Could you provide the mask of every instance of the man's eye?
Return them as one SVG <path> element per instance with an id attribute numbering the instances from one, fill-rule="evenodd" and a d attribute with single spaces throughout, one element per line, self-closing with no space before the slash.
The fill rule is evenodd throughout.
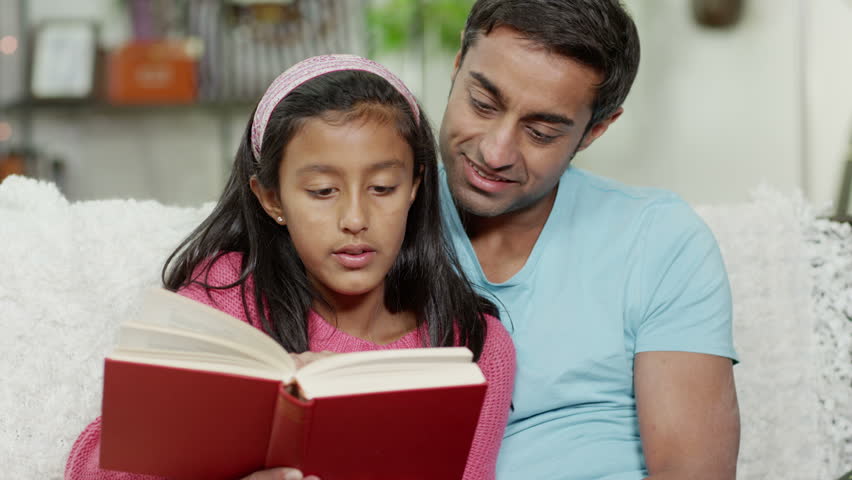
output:
<path id="1" fill-rule="evenodd" d="M 319 198 L 327 198 L 331 196 L 335 193 L 335 188 L 321 188 L 323 189 L 309 190 L 308 189 L 308 193 L 312 196 Z"/>
<path id="2" fill-rule="evenodd" d="M 471 96 L 470 101 L 475 109 L 483 113 L 492 113 L 495 109 L 494 107 L 486 103 L 479 101 Z"/>
<path id="3" fill-rule="evenodd" d="M 547 135 L 532 127 L 526 127 L 529 133 L 533 140 L 539 143 L 545 144 L 550 143 L 557 137 L 551 135 Z"/>
<path id="4" fill-rule="evenodd" d="M 371 187 L 373 191 L 373 192 L 379 195 L 388 195 L 392 193 L 396 190 L 397 186 L 377 186 L 379 185 Z"/>

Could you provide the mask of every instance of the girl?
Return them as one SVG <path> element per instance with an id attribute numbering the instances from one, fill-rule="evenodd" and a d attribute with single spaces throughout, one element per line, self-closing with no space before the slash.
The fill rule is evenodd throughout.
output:
<path id="1" fill-rule="evenodd" d="M 464 479 L 493 478 L 497 454 L 508 414 L 515 364 L 511 340 L 499 321 L 483 312 L 493 312 L 493 306 L 474 292 L 444 241 L 439 205 L 436 153 L 432 132 L 416 100 L 398 78 L 377 63 L 350 55 L 312 57 L 292 67 L 275 80 L 260 101 L 246 129 L 227 186 L 213 212 L 168 259 L 162 273 L 165 287 L 224 311 L 265 331 L 290 352 L 345 352 L 380 349 L 462 345 L 471 349 L 489 384 L 465 471 Z M 98 469 L 100 423 L 98 419 L 83 432 L 72 449 L 65 475 L 68 480 L 154 478 Z M 253 474 L 252 478 L 303 478 L 298 470 L 280 469 Z"/>

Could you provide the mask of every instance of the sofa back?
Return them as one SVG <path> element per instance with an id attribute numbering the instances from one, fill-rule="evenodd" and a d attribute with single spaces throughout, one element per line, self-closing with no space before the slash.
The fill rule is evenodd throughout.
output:
<path id="1" fill-rule="evenodd" d="M 0 405 L 0 463 L 9 478 L 62 479 L 65 459 L 78 433 L 99 414 L 102 362 L 113 341 L 120 322 L 137 314 L 142 287 L 159 285 L 160 270 L 167 255 L 210 212 L 211 204 L 192 209 L 167 206 L 149 201 L 117 200 L 69 203 L 53 185 L 12 176 L 0 185 L 0 340 L 2 388 Z M 837 279 L 852 271 L 852 236 L 846 228 L 818 222 L 802 199 L 763 190 L 749 203 L 726 206 L 704 206 L 697 209 L 717 236 L 730 274 L 735 308 L 735 343 L 742 362 L 735 369 L 742 419 L 742 439 L 739 467 L 740 479 L 831 479 L 852 468 L 849 377 L 851 324 L 833 302 L 820 306 L 818 298 L 828 293 L 852 305 L 852 286 Z M 814 247 L 814 239 L 834 228 L 836 238 Z M 813 267 L 819 256 L 837 260 Z"/>

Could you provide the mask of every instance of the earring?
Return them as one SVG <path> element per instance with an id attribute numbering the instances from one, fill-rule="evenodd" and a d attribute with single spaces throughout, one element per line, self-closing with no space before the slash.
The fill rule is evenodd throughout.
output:
<path id="1" fill-rule="evenodd" d="M 277 217 L 277 222 L 282 224 L 284 219 L 280 216 Z"/>

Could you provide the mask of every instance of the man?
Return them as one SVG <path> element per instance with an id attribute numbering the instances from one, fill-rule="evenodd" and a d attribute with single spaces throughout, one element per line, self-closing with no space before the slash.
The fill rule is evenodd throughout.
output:
<path id="1" fill-rule="evenodd" d="M 444 213 L 451 239 L 469 278 L 496 299 L 516 346 L 518 367 L 512 412 L 498 463 L 497 478 L 547 480 L 734 479 L 739 439 L 739 418 L 732 371 L 731 300 L 724 266 L 712 233 L 680 198 L 662 191 L 627 187 L 569 166 L 576 153 L 590 146 L 618 118 L 638 68 L 639 44 L 635 26 L 617 0 L 478 0 L 471 11 L 455 63 L 453 83 L 440 134 L 444 174 Z"/>
<path id="2" fill-rule="evenodd" d="M 677 196 L 659 190 L 631 188 L 569 166 L 576 153 L 590 146 L 619 116 L 639 65 L 639 42 L 634 24 L 617 0 L 478 0 L 470 13 L 455 62 L 453 82 L 439 137 L 444 167 L 444 211 L 450 236 L 469 278 L 498 300 L 502 319 L 516 343 L 518 368 L 512 411 L 498 462 L 498 478 L 629 480 L 638 479 L 734 479 L 739 440 L 739 417 L 731 364 L 737 360 L 731 340 L 731 298 L 726 274 L 714 237 L 693 211 Z"/>

